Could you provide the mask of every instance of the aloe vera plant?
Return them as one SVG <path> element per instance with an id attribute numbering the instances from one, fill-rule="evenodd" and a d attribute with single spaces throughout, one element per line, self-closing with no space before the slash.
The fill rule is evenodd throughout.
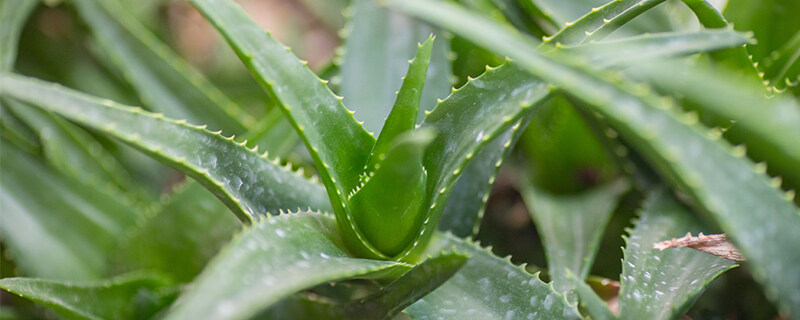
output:
<path id="1" fill-rule="evenodd" d="M 343 42 L 326 67 L 316 70 L 250 17 L 247 11 L 231 0 L 196 0 L 171 5 L 170 12 L 194 7 L 224 40 L 254 81 L 238 91 L 225 86 L 225 78 L 188 62 L 165 41 L 170 39 L 143 19 L 149 15 L 117 0 L 68 0 L 53 8 L 28 0 L 7 0 L 0 4 L 0 130 L 0 178 L 3 299 L 19 295 L 0 310 L 21 318 L 53 316 L 75 319 L 306 319 L 677 319 L 686 316 L 800 317 L 800 212 L 792 189 L 800 185 L 800 102 L 798 98 L 798 23 L 766 24 L 786 12 L 761 8 L 755 20 L 740 13 L 758 1 L 732 1 L 721 11 L 704 1 L 617 0 L 592 8 L 589 1 L 522 0 L 445 2 L 414 0 L 303 1 L 306 11 Z M 655 249 L 654 245 L 688 233 L 725 233 L 737 262 L 688 248 Z M 732 280 L 748 283 L 735 295 L 755 298 L 733 310 L 716 305 Z M 500 210 L 489 204 L 506 184 L 519 190 L 523 198 Z M 69 59 L 52 57 L 51 50 L 58 37 L 74 46 Z M 76 29 L 67 37 L 40 23 L 49 16 Z M 538 231 L 504 242 L 498 240 L 532 223 Z M 539 267 L 520 246 L 543 255 L 548 268 Z M 539 234 L 543 250 L 523 242 Z M 792 7 L 792 0 L 774 0 L 775 7 Z M 531 214 L 514 215 L 522 205 Z"/>

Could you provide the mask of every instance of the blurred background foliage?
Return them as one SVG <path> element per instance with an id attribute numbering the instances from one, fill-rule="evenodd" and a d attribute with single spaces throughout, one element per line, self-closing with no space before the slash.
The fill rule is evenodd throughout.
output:
<path id="1" fill-rule="evenodd" d="M 542 192 L 562 196 L 575 196 L 614 181 L 631 168 L 624 158 L 628 151 L 622 146 L 609 146 L 600 126 L 581 113 L 575 102 L 559 94 L 542 106 L 522 135 L 518 144 L 498 175 L 476 238 L 502 256 L 511 254 L 515 263 L 528 262 L 533 269 L 546 270 L 547 265 L 540 239 L 519 189 L 519 184 L 529 180 Z M 299 139 L 266 93 L 253 79 L 231 49 L 193 7 L 184 1 L 140 0 L 120 2 L 143 27 L 196 68 L 260 126 L 270 129 L 249 143 L 280 157 L 293 166 L 314 170 L 310 159 Z M 34 10 L 22 32 L 15 70 L 20 73 L 63 84 L 81 91 L 131 105 L 148 106 L 128 79 L 130 75 L 116 65 L 115 59 L 71 1 L 45 1 Z M 53 151 L 48 140 L 54 130 L 65 130 L 85 135 L 122 167 L 126 175 L 117 186 L 132 195 L 130 201 L 156 215 L 159 210 L 193 212 L 228 210 L 204 189 L 186 183 L 183 175 L 124 145 L 46 114 L 33 114 L 28 110 L 3 105 L 1 122 L 4 135 L 14 135 L 15 146 L 30 155 L 48 157 Z M 331 87 L 337 90 L 344 33 L 348 0 L 243 0 L 237 2 L 261 25 L 288 46 L 320 76 L 331 80 Z M 743 267 L 722 275 L 700 299 L 687 315 L 694 319 L 776 319 L 776 312 Z M 737 10 L 724 13 L 738 30 L 753 30 L 760 43 L 747 47 L 756 61 L 769 60 L 768 48 L 778 47 L 796 37 L 792 28 L 800 13 L 800 1 L 783 1 L 795 7 L 777 10 L 772 1 L 730 0 Z M 567 21 L 576 19 L 592 8 L 603 4 L 605 0 L 548 1 L 541 3 L 554 13 L 551 17 L 515 14 L 530 8 L 507 9 L 526 1 L 482 0 L 460 0 L 463 5 L 536 36 L 551 34 Z M 643 196 L 634 190 L 623 195 L 602 235 L 601 245 L 591 272 L 598 286 L 607 286 L 612 292 L 620 273 L 624 230 L 629 227 Z M 451 82 L 456 88 L 484 72 L 486 66 L 499 66 L 503 59 L 457 36 L 445 34 L 450 43 Z M 695 28 L 698 22 L 678 0 L 669 2 L 640 16 L 612 36 Z M 206 245 L 209 252 L 201 257 L 179 259 L 188 262 L 179 268 L 193 271 L 175 276 L 187 282 L 230 236 L 239 222 L 227 213 L 223 221 L 200 221 L 196 223 L 218 225 L 218 232 Z M 48 312 L 0 290 L 2 301 L 1 318 L 47 316 Z M 167 265 L 176 260 L 160 261 L 147 254 L 146 239 L 130 246 L 119 256 L 146 265 Z M 6 254 L 2 254 L 2 278 L 17 275 L 18 270 Z M 150 225 L 156 229 L 169 230 L 171 215 L 162 215 L 163 219 Z M 59 164 L 54 160 L 41 164 L 63 173 L 70 164 Z M 149 245 L 159 245 L 163 239 L 149 239 Z M 717 8 L 724 9 L 725 1 L 715 1 Z M 755 16 L 772 16 L 770 20 L 758 20 Z M 226 135 L 245 133 L 225 130 Z"/>

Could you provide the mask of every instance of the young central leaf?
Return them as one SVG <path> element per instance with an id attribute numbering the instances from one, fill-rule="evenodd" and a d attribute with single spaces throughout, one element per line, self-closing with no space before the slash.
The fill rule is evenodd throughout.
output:
<path id="1" fill-rule="evenodd" d="M 425 148 L 434 139 L 434 132 L 430 130 L 409 131 L 398 137 L 390 150 L 385 155 L 385 159 L 376 165 L 375 171 L 369 172 L 364 178 L 365 182 L 349 199 L 355 222 L 362 235 L 377 249 L 388 256 L 393 256 L 398 254 L 414 241 L 425 217 L 425 210 L 420 210 L 424 196 L 427 174 L 422 164 L 422 158 Z"/>

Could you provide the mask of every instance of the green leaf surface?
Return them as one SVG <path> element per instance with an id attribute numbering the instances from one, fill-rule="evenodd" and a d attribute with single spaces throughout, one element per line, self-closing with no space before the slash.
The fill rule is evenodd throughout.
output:
<path id="1" fill-rule="evenodd" d="M 560 292 L 570 290 L 571 284 L 566 279 L 565 269 L 571 271 L 581 279 L 585 279 L 588 274 L 597 251 L 603 234 L 621 195 L 629 189 L 629 184 L 623 180 L 619 180 L 578 193 L 565 195 L 555 195 L 539 188 L 530 182 L 523 182 L 521 186 L 523 198 L 540 233 L 545 250 L 550 275 L 554 282 L 554 288 Z"/>
<path id="2" fill-rule="evenodd" d="M 578 46 L 565 47 L 560 50 L 568 54 L 586 56 L 591 64 L 601 66 L 611 66 L 629 63 L 639 60 L 649 60 L 656 57 L 681 56 L 742 46 L 751 39 L 748 35 L 736 32 L 730 29 L 714 29 L 690 32 L 660 33 L 629 37 L 616 40 L 593 42 Z"/>
<path id="3" fill-rule="evenodd" d="M 618 319 L 611 311 L 607 303 L 601 299 L 599 295 L 583 280 L 577 276 L 568 269 L 565 269 L 564 279 L 571 285 L 573 291 L 578 297 L 578 302 L 583 311 L 592 319 L 601 320 L 607 320 Z"/>
<path id="4" fill-rule="evenodd" d="M 714 278 L 737 265 L 732 261 L 688 248 L 669 249 L 662 251 L 653 248 L 654 243 L 680 236 L 687 232 L 697 233 L 703 231 L 702 224 L 684 207 L 666 191 L 662 190 L 650 195 L 645 204 L 640 217 L 630 235 L 626 240 L 627 244 L 624 253 L 619 296 L 619 314 L 621 319 L 680 319 Z"/>
<path id="5" fill-rule="evenodd" d="M 395 93 L 401 86 L 401 80 L 406 73 L 407 63 L 417 49 L 417 45 L 437 31 L 423 23 L 413 20 L 376 3 L 372 0 L 354 0 L 349 8 L 351 15 L 348 26 L 344 29 L 345 41 L 343 60 L 340 68 L 341 74 L 340 92 L 344 98 L 344 102 L 356 112 L 356 117 L 364 122 L 364 127 L 371 132 L 380 132 L 395 100 Z M 449 51 L 449 40 L 440 35 L 433 46 L 427 77 L 423 72 L 425 86 L 420 93 L 420 106 L 423 111 L 429 110 L 435 106 L 438 98 L 442 98 L 448 94 L 450 89 L 450 61 L 446 58 Z"/>
<path id="6" fill-rule="evenodd" d="M 23 28 L 29 16 L 38 5 L 40 1 L 32 0 L 7 0 L 0 3 L 0 72 L 11 71 L 14 65 L 17 55 L 19 38 Z"/>
<path id="7" fill-rule="evenodd" d="M 239 235 L 216 257 L 194 282 L 192 288 L 182 295 L 167 315 L 165 319 L 195 319 L 200 318 L 223 319 L 247 319 L 294 293 L 320 284 L 350 279 L 370 279 L 395 277 L 411 269 L 409 265 L 394 262 L 353 258 L 346 253 L 333 217 L 317 213 L 306 212 L 266 218 L 254 224 Z"/>
<path id="8" fill-rule="evenodd" d="M 240 227 L 240 223 L 233 215 L 229 214 L 226 206 L 198 183 L 188 182 L 177 188 L 167 199 L 162 201 L 150 215 L 141 219 L 139 224 L 129 232 L 116 251 L 116 270 L 131 270 L 146 269 L 155 270 L 169 276 L 177 282 L 190 282 L 232 237 L 235 231 Z"/>
<path id="9" fill-rule="evenodd" d="M 532 111 L 531 106 L 548 97 L 550 92 L 548 87 L 521 72 L 505 72 L 500 69 L 515 68 L 513 65 L 489 70 L 480 77 L 469 82 L 445 99 L 426 117 L 423 126 L 435 129 L 438 134 L 426 151 L 423 162 L 428 174 L 428 181 L 423 206 L 429 208 L 425 225 L 436 226 L 440 220 L 446 201 L 458 178 L 469 163 L 488 144 L 511 128 L 519 125 L 519 120 L 526 114 Z M 420 242 L 424 244 L 436 228 L 424 226 Z M 508 93 L 506 89 L 512 87 L 516 88 Z M 507 148 L 509 140 L 501 145 Z"/>
<path id="10" fill-rule="evenodd" d="M 619 134 L 632 144 L 659 173 L 691 196 L 703 212 L 710 214 L 741 250 L 750 263 L 755 278 L 764 285 L 767 295 L 791 316 L 800 314 L 800 265 L 800 228 L 800 216 L 797 209 L 752 162 L 743 157 L 743 148 L 734 148 L 709 134 L 708 130 L 698 126 L 696 118 L 680 115 L 670 103 L 653 95 L 644 87 L 635 87 L 609 79 L 608 75 L 598 75 L 578 66 L 567 57 L 537 53 L 533 40 L 523 38 L 489 21 L 451 5 L 418 1 L 393 2 L 394 6 L 414 15 L 436 23 L 497 52 L 511 57 L 533 75 L 538 76 L 586 103 L 590 110 L 602 114 Z"/>
<path id="11" fill-rule="evenodd" d="M 138 214 L 128 202 L 102 188 L 97 188 L 58 173 L 3 141 L 0 157 L 0 207 L 2 211 L 0 218 L 0 233 L 11 255 L 26 276 L 55 279 L 76 280 L 96 279 L 106 274 L 107 260 L 110 252 L 129 228 L 133 225 Z"/>
<path id="12" fill-rule="evenodd" d="M 29 278 L 8 278 L 0 279 L 0 288 L 47 307 L 67 319 L 144 319 L 152 317 L 157 312 L 168 305 L 175 297 L 171 290 L 167 287 L 170 283 L 162 277 L 156 274 L 138 272 L 121 275 L 107 280 L 81 281 L 64 281 Z"/>
<path id="13" fill-rule="evenodd" d="M 262 86 L 275 98 L 306 144 L 332 200 L 338 217 L 344 214 L 343 195 L 359 184 L 357 173 L 364 165 L 375 140 L 353 117 L 333 92 L 310 70 L 285 47 L 259 26 L 237 5 L 233 1 L 207 0 L 193 0 L 192 2 L 206 17 L 226 39 Z"/>
<path id="14" fill-rule="evenodd" d="M 595 39 L 600 39 L 615 31 L 623 25 L 641 14 L 665 1 L 666 0 L 620 0 L 618 1 L 611 1 L 601 6 L 594 8 L 583 16 L 575 21 L 566 23 L 566 26 L 553 36 L 544 38 L 546 43 L 579 44 Z"/>
<path id="15" fill-rule="evenodd" d="M 67 175 L 105 187 L 107 183 L 122 190 L 130 191 L 134 195 L 144 195 L 143 191 L 133 185 L 130 173 L 106 150 L 87 132 L 75 125 L 44 110 L 25 106 L 16 101 L 10 100 L 5 103 L 12 111 L 38 133 L 44 156 L 52 166 Z"/>
<path id="16" fill-rule="evenodd" d="M 477 233 L 479 225 L 491 192 L 492 186 L 504 159 L 509 153 L 524 128 L 520 125 L 519 127 L 513 127 L 492 141 L 470 161 L 457 181 L 449 197 L 437 227 L 439 231 L 449 231 L 460 237 L 468 237 Z M 530 122 L 526 119 L 521 119 L 520 124 Z"/>
<path id="17" fill-rule="evenodd" d="M 764 71 L 764 79 L 768 81 L 768 85 L 776 91 L 780 92 L 791 86 L 798 97 L 798 84 L 800 84 L 800 28 L 789 41 L 787 41 L 780 49 L 775 51 L 762 61 L 762 67 Z"/>
<path id="18" fill-rule="evenodd" d="M 236 134 L 242 133 L 245 127 L 253 124 L 255 120 L 217 89 L 195 69 L 174 52 L 137 20 L 133 13 L 122 7 L 118 0 L 73 0 L 78 12 L 89 27 L 95 40 L 114 66 L 120 70 L 122 75 L 134 88 L 144 105 L 153 111 L 160 112 L 174 119 L 185 119 L 190 122 L 207 124 L 216 130 L 222 130 Z"/>
<path id="19" fill-rule="evenodd" d="M 385 155 L 385 159 L 378 164 L 378 168 L 364 178 L 364 184 L 355 190 L 347 199 L 353 213 L 352 218 L 356 227 L 353 235 L 351 230 L 343 230 L 345 241 L 367 241 L 384 255 L 391 257 L 399 254 L 404 249 L 413 244 L 426 217 L 427 210 L 423 203 L 425 189 L 428 176 L 422 164 L 422 158 L 426 148 L 436 135 L 430 128 L 409 132 L 397 138 L 393 146 Z M 358 254 L 370 254 L 366 252 Z"/>
<path id="20" fill-rule="evenodd" d="M 787 95 L 781 95 L 774 97 L 765 97 L 760 86 L 741 81 L 734 76 L 723 71 L 678 63 L 652 63 L 636 64 L 634 76 L 643 78 L 661 90 L 677 93 L 692 104 L 688 107 L 703 114 L 703 118 L 709 117 L 711 125 L 724 126 L 735 123 L 725 134 L 727 139 L 736 143 L 745 143 L 749 148 L 748 154 L 754 158 L 766 162 L 770 167 L 770 173 L 781 175 L 790 187 L 800 187 L 800 150 L 797 146 L 800 139 L 800 102 Z"/>
<path id="21" fill-rule="evenodd" d="M 168 119 L 159 114 L 153 114 L 141 110 L 85 95 L 60 86 L 17 75 L 5 74 L 0 76 L 0 94 L 42 107 L 83 125 L 88 126 L 117 138 L 145 152 L 155 158 L 188 174 L 210 190 L 244 221 L 258 215 L 300 208 L 329 209 L 329 202 L 322 187 L 287 167 L 283 167 L 252 150 L 247 149 L 232 139 L 183 122 Z"/>
<path id="22" fill-rule="evenodd" d="M 344 308 L 351 318 L 392 319 L 407 307 L 448 281 L 467 261 L 469 257 L 465 254 L 456 252 L 450 253 L 445 252 L 425 260 L 376 293 L 350 304 Z"/>
<path id="23" fill-rule="evenodd" d="M 380 134 L 372 150 L 366 165 L 365 172 L 368 173 L 374 170 L 376 165 L 394 143 L 397 137 L 404 133 L 415 129 L 416 122 L 427 71 L 429 65 L 434 39 L 431 35 L 423 44 L 419 44 L 417 52 L 414 59 L 410 60 L 408 70 L 402 84 L 390 113 L 386 119 Z"/>
<path id="24" fill-rule="evenodd" d="M 727 20 L 734 24 L 737 30 L 754 32 L 759 44 L 747 46 L 747 52 L 752 55 L 754 61 L 761 61 L 786 43 L 800 28 L 800 20 L 796 19 L 797 14 L 800 10 L 800 2 L 792 0 L 729 0 L 726 5 L 723 14 Z"/>
<path id="25" fill-rule="evenodd" d="M 522 267 L 513 265 L 508 259 L 499 258 L 488 250 L 474 243 L 448 235 L 439 234 L 431 243 L 430 252 L 438 252 L 442 250 L 454 250 L 468 254 L 470 257 L 466 264 L 446 283 L 406 309 L 406 313 L 414 319 L 580 319 L 575 305 L 569 304 L 564 297 L 538 278 L 538 274 L 530 274 Z"/>

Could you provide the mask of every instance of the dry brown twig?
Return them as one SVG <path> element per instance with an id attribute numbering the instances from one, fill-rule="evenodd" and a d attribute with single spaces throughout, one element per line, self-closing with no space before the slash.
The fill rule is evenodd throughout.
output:
<path id="1" fill-rule="evenodd" d="M 654 248 L 662 251 L 668 248 L 675 248 L 686 247 L 690 248 L 730 260 L 737 261 L 744 261 L 745 259 L 734 245 L 728 241 L 725 234 L 704 235 L 703 233 L 699 233 L 697 237 L 692 236 L 690 232 L 683 237 L 659 242 L 654 244 Z"/>

